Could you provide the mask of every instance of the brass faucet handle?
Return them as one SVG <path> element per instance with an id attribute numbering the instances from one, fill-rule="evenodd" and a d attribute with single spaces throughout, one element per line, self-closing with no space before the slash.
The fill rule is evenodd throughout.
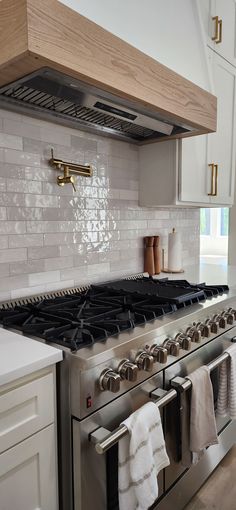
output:
<path id="1" fill-rule="evenodd" d="M 74 192 L 76 192 L 77 191 L 75 185 L 74 181 L 74 177 L 72 176 L 70 176 L 70 181 L 72 185 Z"/>

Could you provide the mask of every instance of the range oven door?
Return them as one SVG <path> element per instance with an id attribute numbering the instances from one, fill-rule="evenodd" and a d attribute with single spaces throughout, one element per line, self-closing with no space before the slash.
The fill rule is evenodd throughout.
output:
<path id="1" fill-rule="evenodd" d="M 169 489 L 186 470 L 189 467 L 191 467 L 191 459 L 188 454 L 184 458 L 184 450 L 181 445 L 186 439 L 185 435 L 189 433 L 189 422 L 190 418 L 189 411 L 191 390 L 187 390 L 185 395 L 179 397 L 185 399 L 180 402 L 176 399 L 169 403 L 165 408 L 165 433 L 167 450 L 170 460 L 170 464 L 165 471 L 165 490 Z M 208 364 L 220 355 L 225 349 L 231 345 L 230 340 L 233 335 L 229 332 L 216 338 L 201 346 L 192 353 L 183 358 L 164 371 L 164 386 L 167 390 L 170 386 L 170 381 L 177 376 L 184 377 L 192 372 L 204 364 Z M 218 379 L 219 369 L 217 368 L 211 372 L 211 378 L 213 387 L 214 399 L 216 405 L 218 392 Z M 221 418 L 216 415 L 217 430 L 219 434 L 230 421 L 230 418 Z M 182 405 L 182 412 L 180 415 L 179 408 Z"/>
<path id="2" fill-rule="evenodd" d="M 118 445 L 113 446 L 107 453 L 100 455 L 95 451 L 95 446 L 90 440 L 90 436 L 97 428 L 102 427 L 110 431 L 115 430 L 120 424 L 125 419 L 132 413 L 150 400 L 150 393 L 158 388 L 163 388 L 163 372 L 161 372 L 110 403 L 89 417 L 81 421 L 74 419 L 72 421 L 73 445 L 73 473 L 74 495 L 74 510 L 118 510 Z M 163 471 L 158 476 L 159 495 L 161 496 L 163 492 Z"/>

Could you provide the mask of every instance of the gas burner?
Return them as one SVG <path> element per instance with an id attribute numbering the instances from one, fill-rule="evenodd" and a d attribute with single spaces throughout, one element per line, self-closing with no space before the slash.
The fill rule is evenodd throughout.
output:
<path id="1" fill-rule="evenodd" d="M 157 320 L 167 314 L 174 312 L 180 308 L 186 307 L 227 291 L 228 286 L 207 286 L 202 283 L 198 285 L 191 285 L 185 280 L 155 280 L 151 278 L 140 278 L 135 280 L 125 280 L 110 282 L 105 284 L 91 286 L 88 290 L 81 292 L 69 293 L 58 297 L 41 299 L 25 305 L 6 308 L 0 310 L 0 322 L 4 327 L 19 330 L 25 335 L 39 337 L 49 342 L 58 344 L 70 348 L 73 352 L 85 347 L 91 346 L 97 342 L 103 342 L 109 337 L 114 337 L 124 331 L 128 331 L 151 321 Z"/>

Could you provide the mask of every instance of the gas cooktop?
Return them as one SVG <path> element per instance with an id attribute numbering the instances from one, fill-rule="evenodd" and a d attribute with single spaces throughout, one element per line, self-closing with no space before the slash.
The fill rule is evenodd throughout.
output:
<path id="1" fill-rule="evenodd" d="M 228 286 L 208 286 L 203 283 L 196 285 L 191 284 L 185 280 L 171 280 L 167 278 L 156 280 L 151 278 L 137 277 L 138 278 L 113 281 L 98 285 L 93 285 L 87 290 L 74 292 L 51 298 L 39 298 L 35 301 L 26 300 L 25 304 L 15 306 L 11 304 L 0 309 L 0 324 L 5 328 L 9 328 L 21 331 L 24 335 L 40 337 L 49 342 L 56 343 L 75 351 L 81 348 L 90 346 L 97 342 L 105 342 L 108 337 L 114 337 L 120 333 L 129 330 L 174 312 L 183 307 L 188 307 L 196 303 L 200 303 L 209 298 L 221 295 L 229 290 Z"/>

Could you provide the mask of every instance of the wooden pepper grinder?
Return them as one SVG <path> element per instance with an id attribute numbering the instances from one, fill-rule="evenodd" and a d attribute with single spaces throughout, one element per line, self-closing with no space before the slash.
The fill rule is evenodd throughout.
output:
<path id="1" fill-rule="evenodd" d="M 154 253 L 153 249 L 154 243 L 154 237 L 152 236 L 146 236 L 144 239 L 144 272 L 150 273 L 148 274 L 151 275 L 151 276 L 155 274 L 154 257 Z"/>
<path id="2" fill-rule="evenodd" d="M 160 241 L 160 237 L 158 236 L 154 236 L 154 243 L 153 247 L 154 259 L 154 264 L 155 274 L 160 274 L 161 270 L 161 260 Z"/>

